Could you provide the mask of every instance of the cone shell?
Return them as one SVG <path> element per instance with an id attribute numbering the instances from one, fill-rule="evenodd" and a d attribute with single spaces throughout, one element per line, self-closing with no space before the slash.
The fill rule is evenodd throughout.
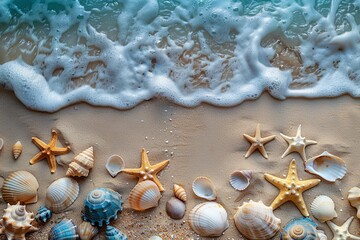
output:
<path id="1" fill-rule="evenodd" d="M 238 209 L 234 217 L 235 224 L 240 233 L 244 235 L 247 239 L 254 239 L 261 240 L 270 239 L 277 234 L 280 229 L 281 220 L 274 215 L 272 207 L 265 206 L 261 201 L 257 202 L 251 201 L 249 202 L 244 202 L 242 206 L 238 208 Z"/>
<path id="2" fill-rule="evenodd" d="M 158 187 L 153 181 L 147 180 L 137 184 L 132 190 L 130 193 L 129 198 L 129 202 L 132 209 L 136 210 L 141 211 L 152 208 L 158 206 L 158 202 L 161 197 L 160 191 Z"/>
<path id="3" fill-rule="evenodd" d="M 333 200 L 329 197 L 324 195 L 319 195 L 321 196 L 316 197 L 312 203 L 311 206 L 311 212 L 313 216 L 321 222 L 323 223 L 330 220 L 338 216 L 335 210 L 335 204 Z"/>
<path id="4" fill-rule="evenodd" d="M 215 200 L 216 198 L 216 192 L 215 187 L 213 183 L 209 178 L 200 176 L 201 177 L 198 177 L 193 181 L 192 188 L 195 195 L 201 198 L 208 200 Z"/>
<path id="5" fill-rule="evenodd" d="M 166 204 L 166 211 L 169 217 L 176 220 L 181 219 L 184 217 L 186 209 L 185 203 L 179 199 L 174 197 L 172 197 Z"/>
<path id="6" fill-rule="evenodd" d="M 21 154 L 22 152 L 23 147 L 20 141 L 17 141 L 13 146 L 12 151 L 14 159 L 17 160 Z"/>
<path id="7" fill-rule="evenodd" d="M 106 229 L 106 240 L 128 240 L 127 236 L 119 230 L 116 228 L 111 226 L 107 226 Z"/>
<path id="8" fill-rule="evenodd" d="M 45 223 L 51 218 L 52 214 L 51 210 L 50 210 L 44 206 L 40 206 L 40 208 L 39 208 L 35 218 L 37 222 Z"/>
<path id="9" fill-rule="evenodd" d="M 249 186 L 251 178 L 252 178 L 252 171 L 248 170 L 236 170 L 238 171 L 234 171 L 230 176 L 230 183 L 233 188 L 239 191 L 243 191 L 244 190 Z"/>
<path id="10" fill-rule="evenodd" d="M 2 191 L 2 196 L 5 202 L 12 204 L 19 202 L 23 204 L 27 204 L 36 203 L 38 198 L 37 193 L 39 186 L 37 179 L 30 172 L 24 171 L 17 171 L 10 174 L 5 180 L 3 184 Z"/>
<path id="11" fill-rule="evenodd" d="M 107 160 L 106 166 L 105 166 L 107 170 L 112 177 L 116 177 L 117 174 L 121 172 L 124 168 L 125 167 L 125 163 L 121 156 L 117 155 L 111 155 Z"/>
<path id="12" fill-rule="evenodd" d="M 360 188 L 356 187 L 354 187 L 350 189 L 348 193 L 348 201 L 350 202 L 351 206 L 356 208 L 357 210 L 357 218 L 359 218 L 360 220 Z"/>
<path id="13" fill-rule="evenodd" d="M 85 150 L 76 156 L 75 156 L 73 161 L 69 164 L 69 167 L 66 173 L 66 176 L 81 177 L 87 177 L 89 173 L 89 170 L 93 168 L 94 164 L 94 162 L 93 147 L 89 147 L 89 148 Z"/>
<path id="14" fill-rule="evenodd" d="M 53 226 L 50 231 L 48 239 L 51 240 L 77 240 L 79 236 L 78 236 L 77 232 L 77 228 L 73 221 L 65 218 L 59 223 Z"/>
<path id="15" fill-rule="evenodd" d="M 1 151 L 3 147 L 4 141 L 1 137 L 0 139 L 0 151 Z"/>
<path id="16" fill-rule="evenodd" d="M 284 228 L 284 234 L 281 234 L 280 240 L 284 240 L 318 240 L 318 233 L 316 228 L 317 226 L 318 225 L 309 218 L 305 217 L 306 218 L 299 218 L 291 220 Z"/>
<path id="17" fill-rule="evenodd" d="M 323 152 L 323 153 L 310 159 L 305 162 L 305 170 L 311 173 L 319 176 L 326 180 L 331 182 L 335 182 L 338 179 L 342 179 L 345 175 L 347 171 L 347 168 L 344 160 L 336 156 L 331 154 L 326 151 Z"/>
<path id="18" fill-rule="evenodd" d="M 97 227 L 92 226 L 90 222 L 83 221 L 77 228 L 78 234 L 81 240 L 91 240 L 99 231 Z"/>
<path id="19" fill-rule="evenodd" d="M 63 211 L 67 208 L 77 199 L 79 192 L 79 185 L 76 180 L 73 179 L 68 177 L 63 177 L 53 182 L 48 188 L 46 194 L 45 206 L 55 213 L 59 213 Z"/>
<path id="20" fill-rule="evenodd" d="M 177 184 L 174 184 L 173 190 L 174 192 L 175 197 L 176 197 L 184 202 L 186 202 L 187 201 L 187 197 L 185 189 L 181 186 Z"/>

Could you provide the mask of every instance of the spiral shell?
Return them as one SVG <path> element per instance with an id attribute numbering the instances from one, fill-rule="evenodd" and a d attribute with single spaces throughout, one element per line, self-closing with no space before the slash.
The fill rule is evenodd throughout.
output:
<path id="1" fill-rule="evenodd" d="M 21 154 L 22 152 L 23 147 L 20 141 L 18 141 L 13 145 L 12 150 L 13 156 L 15 160 L 17 160 Z"/>
<path id="2" fill-rule="evenodd" d="M 183 201 L 184 202 L 188 201 L 187 200 L 187 197 L 185 189 L 181 186 L 177 184 L 174 184 L 173 190 L 174 192 L 175 197 Z"/>
<path id="3" fill-rule="evenodd" d="M 238 209 L 234 217 L 235 224 L 240 233 L 244 235 L 247 239 L 254 239 L 261 240 L 270 239 L 277 234 L 280 229 L 281 220 L 274 215 L 272 208 L 264 205 L 262 202 L 263 201 L 255 202 L 251 200 L 248 202 L 244 202 L 242 206 L 238 208 Z"/>
<path id="4" fill-rule="evenodd" d="M 305 217 L 306 218 L 299 218 L 291 220 L 284 228 L 284 234 L 281 234 L 280 239 L 283 240 L 318 240 L 318 235 L 316 227 L 317 227 L 316 223 L 314 222 L 309 218 Z"/>
<path id="5" fill-rule="evenodd" d="M 86 198 L 84 201 L 84 208 L 82 214 L 84 221 L 89 221 L 92 225 L 102 227 L 104 224 L 107 225 L 109 224 L 111 219 L 117 219 L 117 213 L 122 211 L 122 203 L 123 205 L 122 197 L 119 193 L 112 190 L 108 188 L 96 188 L 87 194 Z"/>
<path id="6" fill-rule="evenodd" d="M 356 208 L 357 210 L 357 218 L 359 218 L 360 220 L 360 188 L 356 187 L 354 187 L 350 189 L 348 193 L 348 201 L 350 202 L 351 206 Z"/>
<path id="7" fill-rule="evenodd" d="M 321 196 L 316 197 L 312 203 L 311 206 L 311 212 L 313 216 L 321 222 L 323 223 L 330 220 L 338 216 L 335 210 L 335 204 L 333 200 L 329 197 L 324 195 L 319 195 Z"/>
<path id="8" fill-rule="evenodd" d="M 74 157 L 74 159 L 69 165 L 68 169 L 66 173 L 66 176 L 81 177 L 87 177 L 89 173 L 89 170 L 93 168 L 94 164 L 93 146 L 90 147 Z"/>
<path id="9" fill-rule="evenodd" d="M 24 171 L 17 171 L 10 174 L 5 180 L 3 184 L 2 191 L 2 196 L 5 202 L 12 204 L 19 202 L 23 204 L 27 204 L 36 203 L 38 198 L 37 193 L 39 186 L 37 179 L 30 172 Z"/>
<path id="10" fill-rule="evenodd" d="M 320 230 L 317 230 L 318 240 L 327 240 L 328 239 L 324 231 Z"/>
<path id="11" fill-rule="evenodd" d="M 106 240 L 128 240 L 127 236 L 119 230 L 116 228 L 111 226 L 107 226 L 106 229 Z"/>
<path id="12" fill-rule="evenodd" d="M 228 223 L 226 210 L 223 207 L 223 206 L 215 202 L 206 202 L 197 205 L 192 209 L 189 215 L 189 224 L 192 229 L 198 234 L 203 237 L 218 237 L 229 227 L 229 223 Z"/>
<path id="13" fill-rule="evenodd" d="M 173 219 L 181 219 L 184 217 L 186 208 L 185 203 L 177 198 L 173 197 L 166 203 L 166 211 L 169 217 Z"/>
<path id="14" fill-rule="evenodd" d="M 216 192 L 215 187 L 213 183 L 209 178 L 200 176 L 201 177 L 198 177 L 193 181 L 192 188 L 195 195 L 201 198 L 208 200 L 215 200 L 216 198 Z"/>
<path id="15" fill-rule="evenodd" d="M 73 179 L 68 177 L 63 177 L 53 182 L 48 188 L 46 194 L 45 206 L 54 212 L 57 213 L 64 211 L 67 208 L 77 199 L 79 192 L 79 185 L 76 180 Z"/>
<path id="16" fill-rule="evenodd" d="M 84 221 L 78 226 L 77 231 L 78 229 L 78 234 L 81 240 L 90 240 L 99 232 L 98 228 L 91 225 L 91 223 Z"/>
<path id="17" fill-rule="evenodd" d="M 43 223 L 45 223 L 51 218 L 52 214 L 51 210 L 50 210 L 44 206 L 40 206 L 40 208 L 39 208 L 37 213 L 35 217 L 36 221 Z"/>
<path id="18" fill-rule="evenodd" d="M 72 220 L 64 218 L 61 222 L 53 226 L 50 230 L 48 239 L 51 240 L 77 240 L 79 236 L 77 234 L 77 228 L 75 224 L 74 224 Z"/>
<path id="19" fill-rule="evenodd" d="M 106 166 L 105 166 L 107 170 L 112 177 L 116 177 L 117 174 L 121 172 L 124 168 L 125 167 L 125 163 L 121 156 L 117 155 L 111 155 L 107 160 Z"/>
<path id="20" fill-rule="evenodd" d="M 129 202 L 132 209 L 136 210 L 141 211 L 158 206 L 158 202 L 161 197 L 160 191 L 158 187 L 153 181 L 147 180 L 137 184 L 132 190 L 129 195 Z"/>
<path id="21" fill-rule="evenodd" d="M 248 170 L 236 170 L 238 171 L 234 171 L 230 176 L 230 183 L 233 188 L 239 191 L 243 191 L 244 190 L 249 186 L 251 178 L 252 178 L 252 171 Z"/>

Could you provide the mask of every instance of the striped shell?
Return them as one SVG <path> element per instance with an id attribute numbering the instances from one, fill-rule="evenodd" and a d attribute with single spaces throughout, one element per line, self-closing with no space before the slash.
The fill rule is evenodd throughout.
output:
<path id="1" fill-rule="evenodd" d="M 39 208 L 37 213 L 35 217 L 36 221 L 43 223 L 45 223 L 51 218 L 52 214 L 51 210 L 50 210 L 44 206 L 40 206 L 40 208 Z"/>
<path id="2" fill-rule="evenodd" d="M 63 211 L 67 208 L 77 199 L 79 192 L 79 185 L 76 180 L 73 179 L 68 177 L 63 177 L 53 182 L 48 188 L 46 194 L 45 206 L 51 210 L 55 213 L 58 213 Z"/>
<path id="3" fill-rule="evenodd" d="M 263 201 L 255 202 L 251 200 L 248 202 L 244 202 L 242 206 L 238 208 L 238 209 L 234 217 L 235 224 L 240 233 L 244 235 L 247 239 L 254 239 L 261 240 L 270 239 L 277 234 L 280 229 L 281 220 L 274 215 L 272 208 L 264 205 L 262 202 Z"/>
<path id="4" fill-rule="evenodd" d="M 29 172 L 25 171 L 17 171 L 10 174 L 5 180 L 2 187 L 2 196 L 5 202 L 12 204 L 19 202 L 23 204 L 27 204 L 36 203 L 38 198 L 37 193 L 39 186 L 38 182 L 34 175 Z"/>
<path id="5" fill-rule="evenodd" d="M 179 199 L 174 197 L 172 197 L 166 204 L 166 211 L 169 217 L 173 219 L 181 219 L 184 217 L 186 209 L 185 203 Z"/>
<path id="6" fill-rule="evenodd" d="M 77 240 L 79 236 L 77 234 L 77 228 L 75 224 L 74 224 L 72 220 L 64 218 L 61 222 L 53 226 L 50 230 L 48 239 L 51 240 Z"/>
<path id="7" fill-rule="evenodd" d="M 141 211 L 158 206 L 158 202 L 161 197 L 160 191 L 158 187 L 153 181 L 147 180 L 137 184 L 132 190 L 129 195 L 129 202 L 132 209 L 136 210 Z"/>
<path id="8" fill-rule="evenodd" d="M 323 223 L 330 220 L 338 216 L 335 210 L 335 204 L 333 200 L 329 197 L 324 195 L 319 195 L 321 196 L 316 197 L 312 203 L 311 206 L 311 212 L 313 216 L 321 222 Z"/>
<path id="9" fill-rule="evenodd" d="M 83 221 L 77 228 L 78 234 L 81 240 L 91 240 L 99 231 L 97 227 L 92 226 L 90 222 Z"/>
<path id="10" fill-rule="evenodd" d="M 359 218 L 360 220 L 360 188 L 356 187 L 354 187 L 350 189 L 348 193 L 348 201 L 350 202 L 351 206 L 356 208 L 357 210 L 357 218 Z"/>
<path id="11" fill-rule="evenodd" d="M 215 187 L 213 183 L 209 178 L 200 176 L 201 177 L 198 177 L 193 181 L 192 188 L 195 195 L 201 198 L 208 200 L 215 200 L 216 198 L 216 192 Z"/>
<path id="12" fill-rule="evenodd" d="M 125 167 L 125 163 L 121 156 L 117 155 L 111 155 L 107 160 L 107 162 L 105 166 L 107 170 L 112 177 L 116 177 L 117 174 L 121 172 L 124 168 Z"/>
<path id="13" fill-rule="evenodd" d="M 75 156 L 73 160 L 69 165 L 68 169 L 66 173 L 66 176 L 80 177 L 87 177 L 89 173 L 89 170 L 93 168 L 94 164 L 93 146 L 92 148 L 92 146 Z"/>
<path id="14" fill-rule="evenodd" d="M 252 171 L 248 170 L 236 170 L 238 171 L 234 171 L 230 176 L 230 183 L 233 188 L 239 191 L 243 191 L 244 190 L 249 186 L 251 178 L 252 178 Z"/>
<path id="15" fill-rule="evenodd" d="M 86 198 L 84 201 L 84 208 L 82 214 L 84 221 L 89 221 L 92 225 L 102 227 L 104 224 L 107 225 L 109 224 L 111 219 L 117 219 L 117 213 L 122 211 L 122 203 L 123 205 L 122 197 L 119 193 L 112 190 L 108 188 L 96 188 L 87 194 Z"/>
<path id="16" fill-rule="evenodd" d="M 17 160 L 21 154 L 22 152 L 23 147 L 20 141 L 18 141 L 13 145 L 12 150 L 13 156 L 15 160 Z"/>
<path id="17" fill-rule="evenodd" d="M 187 197 L 185 189 L 181 186 L 177 184 L 174 184 L 173 190 L 176 197 L 184 202 L 188 201 L 187 200 Z"/>
<path id="18" fill-rule="evenodd" d="M 284 228 L 284 233 L 281 234 L 280 239 L 283 240 L 318 240 L 318 235 L 316 227 L 318 225 L 309 218 L 305 217 L 306 218 L 299 218 L 291 220 Z"/>
<path id="19" fill-rule="evenodd" d="M 119 230 L 116 228 L 111 226 L 107 226 L 106 229 L 106 240 L 128 240 L 127 236 Z"/>

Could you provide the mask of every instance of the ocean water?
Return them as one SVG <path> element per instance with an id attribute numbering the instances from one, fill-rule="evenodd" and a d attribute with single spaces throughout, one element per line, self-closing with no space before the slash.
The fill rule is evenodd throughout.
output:
<path id="1" fill-rule="evenodd" d="M 360 97 L 360 0 L 242 0 L 33 0 L 0 0 L 0 85 L 13 91 L 22 103 L 32 109 L 51 112 L 74 103 L 83 101 L 95 105 L 125 109 L 133 107 L 145 100 L 161 97 L 184 106 L 195 106 L 205 102 L 219 106 L 233 106 L 246 100 L 258 98 L 263 92 L 268 92 L 277 99 L 285 99 L 289 97 L 333 97 L 345 94 Z"/>

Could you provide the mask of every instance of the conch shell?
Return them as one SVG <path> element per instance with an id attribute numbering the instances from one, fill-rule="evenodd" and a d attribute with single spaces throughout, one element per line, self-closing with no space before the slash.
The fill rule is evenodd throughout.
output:
<path id="1" fill-rule="evenodd" d="M 207 177 L 199 176 L 201 177 L 198 177 L 193 181 L 192 188 L 195 195 L 201 198 L 208 200 L 215 200 L 216 198 L 216 192 L 215 187 L 212 181 Z"/>
<path id="2" fill-rule="evenodd" d="M 89 170 L 93 168 L 94 164 L 93 146 L 92 148 L 92 146 L 75 156 L 73 161 L 69 164 L 69 167 L 66 173 L 66 176 L 81 177 L 87 177 L 89 173 Z"/>
<path id="3" fill-rule="evenodd" d="M 184 202 L 188 201 L 187 200 L 187 197 L 185 189 L 181 186 L 177 184 L 174 184 L 173 190 L 174 192 L 175 197 L 183 201 Z"/>
<path id="4" fill-rule="evenodd" d="M 21 154 L 22 152 L 23 147 L 20 141 L 17 141 L 13 146 L 12 151 L 14 159 L 17 160 Z"/>
<path id="5" fill-rule="evenodd" d="M 318 233 L 317 228 L 316 230 L 317 225 L 314 221 L 307 217 L 303 217 L 305 218 L 299 218 L 291 220 L 284 228 L 284 234 L 281 234 L 281 238 L 279 239 L 290 240 L 318 240 Z"/>
<path id="6" fill-rule="evenodd" d="M 316 197 L 312 203 L 311 206 L 311 212 L 313 216 L 321 222 L 323 223 L 330 220 L 338 216 L 335 210 L 335 204 L 333 200 L 329 197 L 324 195 L 319 195 L 321 196 Z"/>
<path id="7" fill-rule="evenodd" d="M 69 219 L 64 218 L 61 222 L 53 226 L 50 231 L 49 234 L 48 240 L 77 240 L 79 236 L 78 236 L 77 232 L 77 228 L 73 221 Z"/>
<path id="8" fill-rule="evenodd" d="M 161 196 L 160 191 L 158 187 L 154 182 L 149 180 L 145 180 L 145 181 L 138 183 L 132 190 L 129 195 L 129 202 L 132 209 L 136 210 L 141 211 L 158 206 L 158 201 L 160 200 Z"/>
<path id="9" fill-rule="evenodd" d="M 92 226 L 90 222 L 83 221 L 77 228 L 78 234 L 81 240 L 91 240 L 99 231 L 97 227 Z"/>
<path id="10" fill-rule="evenodd" d="M 360 188 L 356 187 L 354 187 L 350 189 L 348 193 L 348 201 L 350 202 L 351 206 L 356 208 L 357 210 L 357 218 L 359 218 L 360 220 Z"/>
<path id="11" fill-rule="evenodd" d="M 127 236 L 118 229 L 114 227 L 110 226 L 106 226 L 106 239 L 109 240 L 128 240 Z"/>

